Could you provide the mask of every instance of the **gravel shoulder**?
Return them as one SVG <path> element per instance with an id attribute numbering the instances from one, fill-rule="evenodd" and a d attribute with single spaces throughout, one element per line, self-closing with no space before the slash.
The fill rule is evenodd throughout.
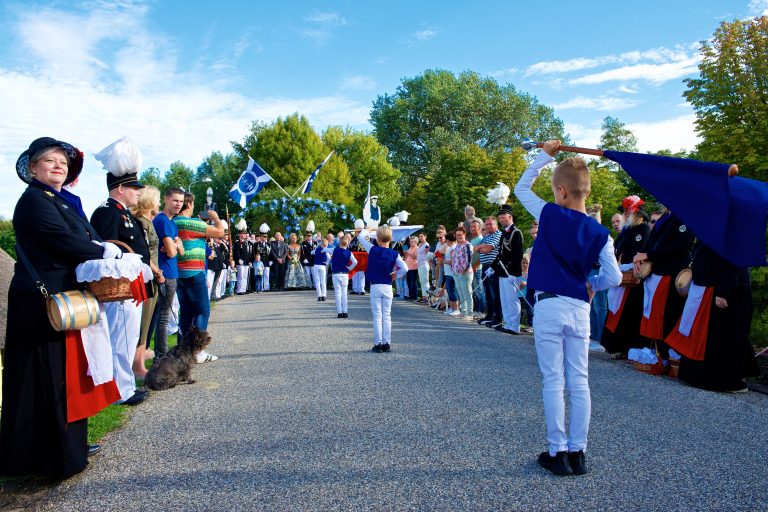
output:
<path id="1" fill-rule="evenodd" d="M 155 393 L 134 411 L 128 425 L 104 439 L 105 448 L 84 473 L 59 485 L 36 510 L 201 510 L 766 510 L 768 506 L 764 435 L 768 419 L 768 396 L 755 393 L 733 395 L 699 391 L 665 377 L 646 376 L 602 355 L 590 356 L 593 411 L 588 458 L 592 471 L 585 477 L 556 478 L 538 467 L 535 456 L 546 447 L 540 380 L 532 336 L 509 336 L 405 302 L 393 303 L 393 352 L 386 354 L 371 354 L 372 335 L 368 297 L 350 296 L 350 319 L 337 319 L 332 294 L 322 304 L 308 291 L 239 296 L 216 304 L 209 328 L 215 340 L 209 350 L 221 359 L 195 367 L 195 384 Z"/>

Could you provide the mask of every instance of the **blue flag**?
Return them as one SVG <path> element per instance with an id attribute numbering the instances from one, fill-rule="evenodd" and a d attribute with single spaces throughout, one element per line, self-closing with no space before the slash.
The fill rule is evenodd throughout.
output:
<path id="1" fill-rule="evenodd" d="M 331 151 L 328 156 L 324 159 L 310 175 L 307 180 L 301 192 L 302 194 L 306 194 L 310 192 L 312 185 L 318 174 L 321 169 L 324 165 L 330 158 L 335 151 Z"/>
<path id="2" fill-rule="evenodd" d="M 667 207 L 705 244 L 721 256 L 738 267 L 766 266 L 766 228 L 768 224 L 768 183 L 745 178 L 728 176 L 729 165 L 725 164 L 653 155 L 609 151 L 605 151 L 604 156 L 620 164 L 635 181 Z"/>
<path id="3" fill-rule="evenodd" d="M 272 179 L 254 160 L 249 157 L 248 166 L 228 193 L 230 197 L 244 209 L 249 201 Z"/>

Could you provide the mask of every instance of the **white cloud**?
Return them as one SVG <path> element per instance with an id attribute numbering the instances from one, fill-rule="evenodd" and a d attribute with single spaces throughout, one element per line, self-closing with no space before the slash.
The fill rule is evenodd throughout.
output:
<path id="1" fill-rule="evenodd" d="M 768 0 L 750 0 L 748 9 L 750 13 L 755 16 L 768 16 Z"/>
<path id="2" fill-rule="evenodd" d="M 693 150 L 700 141 L 700 137 L 695 132 L 695 115 L 687 114 L 674 118 L 650 122 L 627 123 L 626 127 L 636 135 L 638 142 L 638 147 L 641 152 L 653 152 L 665 149 L 676 151 L 682 149 Z"/>
<path id="3" fill-rule="evenodd" d="M 0 67 L 0 103 L 4 107 L 0 121 L 0 167 L 12 173 L 18 155 L 37 137 L 50 136 L 73 143 L 86 153 L 84 171 L 75 192 L 82 197 L 88 215 L 106 196 L 105 175 L 93 154 L 122 135 L 129 135 L 144 153 L 144 166 L 165 169 L 177 159 L 194 169 L 211 151 L 232 152 L 230 142 L 246 135 L 252 120 L 268 121 L 297 112 L 304 115 L 319 129 L 332 125 L 349 125 L 360 128 L 367 127 L 369 104 L 339 95 L 302 98 L 245 96 L 222 85 L 207 67 L 205 75 L 178 69 L 174 53 L 174 44 L 145 30 L 141 10 L 130 4 L 130 14 L 108 10 L 94 11 L 80 17 L 51 11 L 50 16 L 21 19 L 18 28 L 20 53 L 30 55 L 40 67 L 17 70 Z M 0 191 L 0 215 L 9 217 L 25 185 L 13 176 Z M 63 26 L 79 26 L 78 38 L 66 33 L 58 38 L 56 25 L 39 25 L 47 18 L 55 19 Z M 48 46 L 32 37 L 37 29 L 50 36 Z M 68 53 L 62 53 L 58 46 L 61 40 Z M 122 19 L 127 25 L 112 22 Z M 61 24 L 62 15 L 69 22 Z M 235 56 L 240 42 L 235 42 Z M 99 28 L 103 23 L 109 30 Z"/>
<path id="4" fill-rule="evenodd" d="M 645 80 L 656 86 L 665 82 L 681 78 L 696 73 L 698 69 L 699 56 L 695 56 L 684 60 L 662 64 L 640 64 L 622 67 L 610 70 L 583 76 L 569 81 L 570 85 L 597 84 L 614 81 Z"/>
<path id="5" fill-rule="evenodd" d="M 555 110 L 584 109 L 603 111 L 615 111 L 622 110 L 636 106 L 639 103 L 635 100 L 623 98 L 610 97 L 588 98 L 580 96 L 571 99 L 563 103 L 551 105 Z"/>
<path id="6" fill-rule="evenodd" d="M 626 127 L 637 137 L 639 152 L 654 152 L 664 149 L 675 151 L 683 149 L 688 151 L 693 150 L 700 140 L 694 129 L 695 117 L 692 113 L 660 121 L 627 123 Z M 601 120 L 587 125 L 565 122 L 565 131 L 569 134 L 574 146 L 594 148 L 599 145 L 602 132 L 601 127 Z"/>
<path id="7" fill-rule="evenodd" d="M 697 70 L 696 66 L 699 60 L 698 51 L 698 43 L 684 45 L 679 45 L 673 48 L 658 47 L 642 51 L 636 50 L 614 55 L 607 55 L 596 57 L 580 57 L 568 60 L 544 61 L 536 63 L 526 68 L 525 76 L 540 75 L 566 74 L 608 66 L 618 66 L 613 69 L 585 75 L 570 79 L 568 83 L 572 85 L 604 83 L 610 81 L 645 80 L 655 85 L 691 74 Z"/>
<path id="8" fill-rule="evenodd" d="M 498 78 L 502 77 L 516 74 L 519 70 L 518 68 L 512 67 L 514 68 L 509 68 L 497 70 L 489 73 L 490 77 Z"/>
<path id="9" fill-rule="evenodd" d="M 320 12 L 305 17 L 304 20 L 309 22 L 316 23 L 324 25 L 333 26 L 344 26 L 348 24 L 347 20 L 337 13 L 335 12 Z"/>
<path id="10" fill-rule="evenodd" d="M 433 28 L 427 28 L 420 31 L 415 32 L 413 35 L 414 38 L 419 41 L 427 41 L 435 37 L 439 33 Z"/>
<path id="11" fill-rule="evenodd" d="M 360 75 L 356 75 L 343 79 L 340 85 L 341 89 L 364 90 L 373 90 L 376 86 L 375 80 L 368 76 Z"/>

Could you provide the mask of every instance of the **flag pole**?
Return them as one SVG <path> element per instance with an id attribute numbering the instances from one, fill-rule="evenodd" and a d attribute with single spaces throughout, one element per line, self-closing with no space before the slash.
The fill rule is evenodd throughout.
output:
<path id="1" fill-rule="evenodd" d="M 573 146 L 560 145 L 558 147 L 558 151 L 571 152 L 596 156 L 604 157 L 604 150 L 599 149 L 585 148 Z M 543 148 L 544 143 L 527 141 L 523 143 L 522 148 L 527 151 L 535 147 L 539 148 Z M 728 169 L 728 176 L 731 177 L 735 176 L 739 173 L 738 165 L 734 164 L 731 164 Z"/>

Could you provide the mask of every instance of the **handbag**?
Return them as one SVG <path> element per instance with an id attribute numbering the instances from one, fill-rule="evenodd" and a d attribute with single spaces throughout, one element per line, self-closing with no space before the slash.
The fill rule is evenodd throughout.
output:
<path id="1" fill-rule="evenodd" d="M 33 280 L 35 286 L 45 298 L 47 315 L 53 329 L 58 332 L 75 330 L 79 330 L 98 323 L 100 318 L 100 310 L 98 300 L 89 290 L 74 290 L 62 292 L 50 296 L 45 285 L 28 259 L 18 243 L 16 243 L 16 252 L 25 267 Z"/>

